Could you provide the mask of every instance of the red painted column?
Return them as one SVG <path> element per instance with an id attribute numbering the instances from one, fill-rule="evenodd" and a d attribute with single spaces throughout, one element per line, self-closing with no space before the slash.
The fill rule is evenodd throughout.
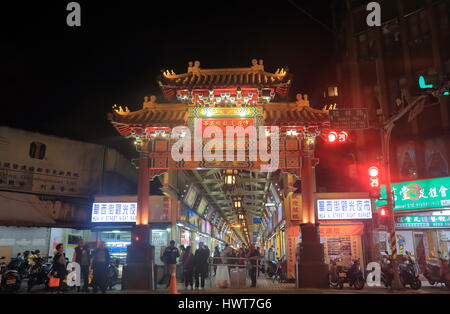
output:
<path id="1" fill-rule="evenodd" d="M 137 210 L 136 225 L 133 231 L 133 242 L 149 243 L 150 239 L 149 232 L 149 178 L 148 153 L 141 151 L 139 160 L 138 185 L 137 206 Z"/>
<path id="2" fill-rule="evenodd" d="M 149 211 L 149 178 L 148 153 L 141 151 L 139 160 L 138 193 L 138 198 L 136 224 L 132 231 L 132 244 L 127 249 L 127 262 L 124 268 L 123 273 L 122 286 L 123 290 L 155 290 L 153 275 L 154 275 L 154 248 L 150 244 Z"/>
<path id="3" fill-rule="evenodd" d="M 302 159 L 302 170 L 301 177 L 303 221 L 300 227 L 302 241 L 300 245 L 299 278 L 298 282 L 300 288 L 324 288 L 328 287 L 328 267 L 324 262 L 324 257 L 323 246 L 320 242 L 320 234 L 319 225 L 316 221 L 315 217 L 314 194 L 315 189 L 313 184 L 315 184 L 313 167 L 315 166 L 313 161 L 314 151 L 314 146 L 309 143 L 304 144 L 304 155 Z"/>

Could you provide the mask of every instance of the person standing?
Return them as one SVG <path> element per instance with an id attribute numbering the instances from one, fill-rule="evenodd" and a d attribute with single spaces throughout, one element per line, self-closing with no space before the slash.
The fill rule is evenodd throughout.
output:
<path id="1" fill-rule="evenodd" d="M 78 263 L 80 266 L 80 272 L 81 270 L 80 278 L 83 282 L 83 287 L 82 291 L 84 292 L 88 292 L 88 288 L 89 282 L 88 277 L 89 277 L 90 255 L 90 249 L 88 244 L 85 244 L 83 239 L 81 239 L 78 244 L 78 245 L 75 249 L 73 256 L 72 261 Z M 79 293 L 80 291 L 80 287 L 77 287 L 78 291 Z"/>
<path id="2" fill-rule="evenodd" d="M 67 274 L 66 265 L 65 249 L 63 244 L 61 243 L 56 246 L 56 252 L 54 257 L 53 260 L 52 272 L 51 272 L 54 277 L 59 278 L 59 283 L 58 292 L 63 292 L 64 288 L 64 282 L 66 279 Z"/>
<path id="3" fill-rule="evenodd" d="M 184 276 L 185 290 L 187 290 L 190 286 L 191 290 L 193 289 L 193 285 L 194 261 L 194 255 L 192 254 L 192 250 L 191 246 L 187 246 L 187 247 L 182 258 L 183 272 Z"/>
<path id="4" fill-rule="evenodd" d="M 260 257 L 260 254 L 258 250 L 257 251 L 254 244 L 250 244 L 249 251 L 247 255 L 247 256 L 250 260 L 250 264 L 251 268 L 250 267 L 249 273 L 251 280 L 251 287 L 256 287 L 256 286 L 257 264 Z"/>
<path id="5" fill-rule="evenodd" d="M 103 294 L 106 292 L 108 280 L 107 275 L 108 277 L 108 269 L 110 261 L 110 255 L 105 245 L 105 241 L 100 241 L 98 247 L 94 251 L 91 258 L 93 270 L 93 281 L 94 293 L 98 293 L 98 288 L 100 288 Z"/>
<path id="6" fill-rule="evenodd" d="M 209 249 L 205 248 L 203 242 L 199 242 L 199 248 L 196 250 L 195 255 L 194 261 L 195 273 L 195 288 L 198 289 L 203 290 L 205 285 L 205 280 L 207 276 L 208 270 Z M 200 276 L 200 281 L 199 279 Z"/>
<path id="7" fill-rule="evenodd" d="M 176 274 L 176 270 L 177 258 L 181 256 L 178 249 L 175 245 L 175 241 L 171 240 L 169 245 L 164 251 L 163 256 L 163 260 L 167 267 L 168 274 L 169 278 L 167 285 L 167 287 L 169 287 L 171 279 L 172 279 L 172 274 Z"/>
<path id="8" fill-rule="evenodd" d="M 213 261 L 214 267 L 214 276 L 216 276 L 217 270 L 217 264 L 221 264 L 220 253 L 219 247 L 220 246 L 216 245 L 214 251 L 213 257 L 214 257 Z"/>

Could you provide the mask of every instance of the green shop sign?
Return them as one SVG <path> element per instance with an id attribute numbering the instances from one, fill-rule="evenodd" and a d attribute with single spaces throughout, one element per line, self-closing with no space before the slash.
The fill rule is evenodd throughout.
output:
<path id="1" fill-rule="evenodd" d="M 393 193 L 394 210 L 406 210 L 425 209 L 446 207 L 450 207 L 450 177 L 443 178 L 439 178 L 433 179 L 412 181 L 399 183 L 394 183 L 390 186 Z M 380 189 L 381 199 L 387 199 L 386 187 L 384 184 Z M 378 208 L 387 204 L 386 201 L 375 200 L 376 207 Z"/>
<path id="2" fill-rule="evenodd" d="M 437 215 L 435 216 L 404 216 L 396 218 L 396 228 L 408 229 L 425 228 L 450 228 L 450 216 L 442 215 Z"/>

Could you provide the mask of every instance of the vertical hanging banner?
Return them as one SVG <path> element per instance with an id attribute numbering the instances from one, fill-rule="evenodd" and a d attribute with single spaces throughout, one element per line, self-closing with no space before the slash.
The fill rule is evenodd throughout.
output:
<path id="1" fill-rule="evenodd" d="M 299 221 L 302 220 L 302 195 L 300 194 L 292 194 L 290 200 L 290 211 L 291 215 L 290 219 L 295 221 Z"/>
<path id="2" fill-rule="evenodd" d="M 287 269 L 287 275 L 288 279 L 295 279 L 295 269 L 297 260 L 296 259 L 296 252 L 298 241 L 297 242 L 299 231 L 299 227 L 297 226 L 290 226 L 286 228 L 286 247 Z"/>

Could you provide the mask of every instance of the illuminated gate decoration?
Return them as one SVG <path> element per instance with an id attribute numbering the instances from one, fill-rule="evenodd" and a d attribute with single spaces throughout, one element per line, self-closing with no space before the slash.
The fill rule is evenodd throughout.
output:
<path id="1" fill-rule="evenodd" d="M 259 169 L 263 163 L 259 158 L 255 161 L 249 160 L 249 144 L 247 139 L 245 150 L 246 161 L 194 161 L 194 152 L 191 161 L 174 161 L 171 156 L 172 145 L 180 139 L 173 136 L 172 129 L 178 126 L 187 126 L 194 136 L 194 128 L 215 126 L 224 131 L 227 126 L 241 126 L 245 128 L 249 126 L 264 127 L 276 126 L 280 127 L 279 156 L 279 169 L 301 177 L 302 157 L 305 153 L 312 156 L 315 138 L 321 134 L 321 130 L 329 127 L 328 111 L 310 108 L 307 96 L 297 95 L 297 102 L 271 102 L 277 97 L 286 99 L 293 77 L 283 69 L 279 69 L 274 73 L 265 72 L 261 61 L 252 60 L 252 66 L 247 68 L 213 69 L 201 69 L 199 62 L 189 64 L 188 72 L 178 75 L 171 71 L 165 70 L 157 81 L 168 102 L 177 98 L 178 103 L 160 104 L 156 102 L 156 97 L 146 97 L 141 110 L 131 112 L 127 107 L 123 108 L 115 106 L 114 111 L 107 116 L 121 136 L 134 140 L 140 151 L 144 150 L 148 152 L 150 173 L 151 178 L 170 170 L 209 169 L 235 168 L 240 169 Z M 205 139 L 202 147 L 210 140 Z M 225 146 L 223 156 L 226 157 Z M 196 149 L 192 145 L 192 152 Z"/>

